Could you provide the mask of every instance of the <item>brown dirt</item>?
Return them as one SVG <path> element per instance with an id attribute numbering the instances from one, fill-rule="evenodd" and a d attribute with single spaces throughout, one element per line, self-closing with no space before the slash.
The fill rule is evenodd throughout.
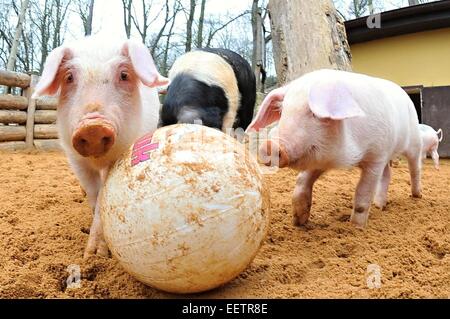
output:
<path id="1" fill-rule="evenodd" d="M 195 296 L 206 298 L 282 297 L 287 298 L 316 297 L 398 297 L 402 298 L 419 297 L 450 298 L 450 160 L 441 160 L 441 171 L 435 171 L 427 159 L 424 171 L 422 199 L 412 199 L 409 194 L 408 172 L 404 160 L 394 169 L 387 210 L 382 212 L 373 206 L 368 226 L 365 230 L 355 229 L 348 221 L 352 205 L 353 192 L 358 178 L 358 170 L 329 172 L 317 182 L 314 193 L 313 210 L 310 222 L 305 227 L 295 228 L 291 223 L 291 197 L 296 175 L 292 170 L 284 170 L 266 177 L 271 190 L 272 220 L 269 236 L 254 261 L 245 272 L 224 287 Z M 8 298 L 167 298 L 180 297 L 157 291 L 140 283 L 127 274 L 115 260 L 92 257 L 87 260 L 81 259 L 91 221 L 91 212 L 76 179 L 70 171 L 64 155 L 57 153 L 1 153 L 0 158 L 0 297 Z M 366 282 L 366 269 L 369 264 L 377 264 L 381 268 L 382 286 L 378 289 L 368 289 Z M 81 288 L 66 289 L 67 267 L 72 264 L 80 264 L 82 276 Z"/>

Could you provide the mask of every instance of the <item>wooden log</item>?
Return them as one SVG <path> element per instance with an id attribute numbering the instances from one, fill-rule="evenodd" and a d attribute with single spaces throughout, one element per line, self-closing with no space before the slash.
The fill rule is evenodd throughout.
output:
<path id="1" fill-rule="evenodd" d="M 9 110 L 0 110 L 0 123 L 8 124 L 13 123 L 21 124 L 25 124 L 27 119 L 27 113 L 23 111 Z"/>
<path id="2" fill-rule="evenodd" d="M 60 145 L 59 139 L 35 139 L 34 142 L 36 149 L 46 151 L 53 151 L 60 150 L 62 149 Z"/>
<path id="3" fill-rule="evenodd" d="M 58 138 L 57 127 L 56 125 L 52 124 L 37 124 L 35 125 L 34 126 L 34 138 L 39 139 L 54 139 Z"/>
<path id="4" fill-rule="evenodd" d="M 26 135 L 26 131 L 25 126 L 12 126 L 0 125 L 0 141 L 20 141 L 24 140 Z"/>
<path id="5" fill-rule="evenodd" d="M 34 120 L 36 124 L 52 124 L 56 123 L 56 114 L 57 114 L 55 110 L 36 110 L 35 112 L 35 116 Z"/>
<path id="6" fill-rule="evenodd" d="M 38 98 L 36 101 L 36 109 L 39 110 L 55 110 L 57 109 L 58 99 L 54 97 L 47 97 L 45 98 Z"/>
<path id="7" fill-rule="evenodd" d="M 26 128 L 26 137 L 25 141 L 28 149 L 34 148 L 34 143 L 33 143 L 35 131 L 34 133 L 34 118 L 36 107 L 36 99 L 31 99 L 34 89 L 37 84 L 39 77 L 35 75 L 31 76 L 30 86 L 24 91 L 25 95 L 28 99 L 27 117 Z"/>
<path id="8" fill-rule="evenodd" d="M 0 142 L 0 150 L 3 151 L 11 151 L 24 150 L 26 147 L 26 145 L 24 141 L 13 141 L 11 142 Z"/>
<path id="9" fill-rule="evenodd" d="M 28 106 L 28 100 L 26 97 L 22 96 L 17 96 L 9 94 L 5 95 L 0 95 L 0 109 L 11 109 L 22 110 L 26 110 Z"/>
<path id="10" fill-rule="evenodd" d="M 0 85 L 10 86 L 15 87 L 27 88 L 30 84 L 31 78 L 29 75 L 10 71 L 0 70 Z"/>

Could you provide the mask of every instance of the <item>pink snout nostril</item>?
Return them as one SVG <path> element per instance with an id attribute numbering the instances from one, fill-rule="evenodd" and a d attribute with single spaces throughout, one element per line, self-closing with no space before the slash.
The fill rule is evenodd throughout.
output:
<path id="1" fill-rule="evenodd" d="M 259 156 L 263 163 L 267 166 L 277 166 L 281 168 L 289 166 L 289 158 L 284 145 L 281 145 L 277 142 L 272 140 L 268 140 L 262 144 L 259 150 Z"/>
<path id="2" fill-rule="evenodd" d="M 113 145 L 116 137 L 116 133 L 113 127 L 105 121 L 96 119 L 96 120 L 87 121 L 75 131 L 72 137 L 72 144 L 75 150 L 81 155 L 85 157 L 99 157 L 107 153 Z"/>

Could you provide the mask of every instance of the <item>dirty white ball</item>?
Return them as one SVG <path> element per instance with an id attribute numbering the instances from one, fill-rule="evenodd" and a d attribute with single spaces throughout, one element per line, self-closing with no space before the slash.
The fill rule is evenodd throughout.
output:
<path id="1" fill-rule="evenodd" d="M 138 140 L 131 148 L 111 169 L 101 196 L 101 216 L 105 238 L 113 255 L 129 273 L 146 284 L 165 291 L 179 293 L 191 293 L 205 291 L 222 285 L 234 278 L 249 265 L 260 247 L 268 228 L 268 197 L 265 193 L 261 174 L 256 160 L 246 151 L 245 146 L 226 134 L 214 129 L 198 125 L 183 124 L 165 127 Z"/>

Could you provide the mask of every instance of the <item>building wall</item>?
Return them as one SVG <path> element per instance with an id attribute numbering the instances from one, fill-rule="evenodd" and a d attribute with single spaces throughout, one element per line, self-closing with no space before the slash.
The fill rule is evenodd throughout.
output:
<path id="1" fill-rule="evenodd" d="M 422 117 L 423 123 L 430 125 L 437 130 L 442 127 L 443 133 L 443 139 L 439 146 L 438 152 L 441 157 L 450 157 L 450 86 L 444 86 L 440 87 L 434 87 L 424 88 L 422 91 Z"/>
<path id="2" fill-rule="evenodd" d="M 444 157 L 450 157 L 450 28 L 441 29 L 405 35 L 381 39 L 352 45 L 351 49 L 353 57 L 352 61 L 353 71 L 383 78 L 393 81 L 403 87 L 423 86 L 421 93 L 421 117 L 423 123 L 431 126 L 436 129 L 443 128 L 444 138 L 439 147 L 439 156 Z"/>
<path id="3" fill-rule="evenodd" d="M 388 79 L 402 86 L 409 86 L 422 85 L 425 87 L 450 85 L 450 28 L 441 29 L 405 35 L 381 39 L 352 45 L 351 48 L 353 59 L 352 65 L 354 71 Z"/>

